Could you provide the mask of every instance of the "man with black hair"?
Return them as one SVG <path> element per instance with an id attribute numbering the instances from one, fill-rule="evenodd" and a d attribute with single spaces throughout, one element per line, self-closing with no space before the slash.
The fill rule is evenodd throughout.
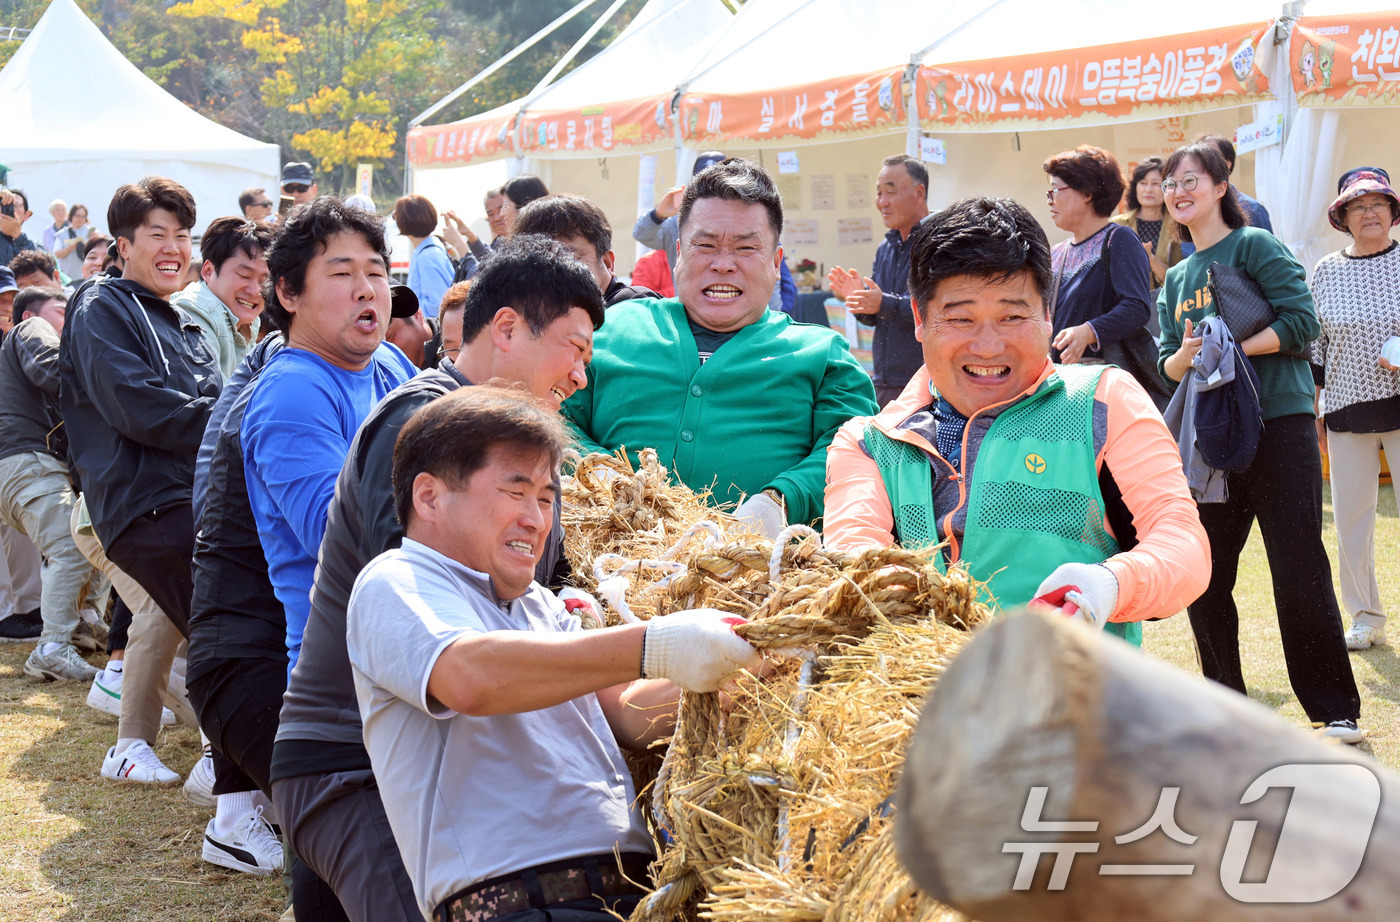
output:
<path id="1" fill-rule="evenodd" d="M 0 345 L 0 521 L 30 537 L 47 561 L 41 572 L 42 590 L 40 611 L 44 626 L 36 647 L 24 664 L 24 674 L 37 681 L 90 681 L 99 671 L 84 660 L 72 641 L 84 608 L 91 609 L 94 621 L 99 611 L 105 611 L 107 582 L 76 547 L 68 525 L 76 496 L 67 465 L 67 441 L 60 414 L 58 366 L 60 339 L 64 327 L 66 297 L 59 287 L 27 287 L 19 293 L 12 308 L 16 326 Z"/>
<path id="2" fill-rule="evenodd" d="M 613 273 L 614 255 L 611 246 L 611 227 L 605 215 L 598 206 L 582 196 L 559 194 L 537 199 L 522 208 L 516 218 L 515 232 L 521 234 L 542 234 L 561 242 L 582 262 L 587 266 L 597 282 L 608 306 L 627 300 L 639 298 L 660 298 L 657 293 L 646 288 L 623 285 Z"/>
<path id="3" fill-rule="evenodd" d="M 633 455 L 650 446 L 676 477 L 696 491 L 710 489 L 716 503 L 740 502 L 737 512 L 758 533 L 773 538 L 790 523 L 810 524 L 822 517 L 825 452 L 838 427 L 852 417 L 875 412 L 874 392 L 869 376 L 850 354 L 845 338 L 824 327 L 793 323 L 788 315 L 768 308 L 781 260 L 782 205 L 774 182 L 760 166 L 731 158 L 705 169 L 687 186 L 677 219 L 680 233 L 676 299 L 628 301 L 613 307 L 598 339 L 587 388 L 568 400 L 564 413 L 578 431 L 583 451 L 610 453 L 623 446 Z"/>
<path id="4" fill-rule="evenodd" d="M 275 204 L 271 199 L 264 188 L 256 187 L 245 190 L 239 195 L 238 204 L 242 214 L 248 221 L 265 222 L 272 218 L 275 212 Z"/>
<path id="5" fill-rule="evenodd" d="M 518 234 L 500 242 L 470 284 L 456 332 L 462 347 L 390 394 L 369 414 L 352 443 L 330 504 L 301 656 L 287 686 L 272 763 L 273 797 L 293 850 L 334 888 L 350 918 L 357 920 L 420 920 L 411 884 L 384 819 L 384 810 L 365 749 L 346 644 L 346 608 L 357 575 L 373 557 L 400 544 L 404 530 L 395 510 L 391 472 L 398 433 L 417 410 L 444 394 L 485 381 L 510 381 L 554 407 L 586 384 L 585 368 L 591 356 L 594 331 L 603 324 L 604 307 L 593 275 L 563 245 L 544 237 Z M 541 584 L 558 587 L 565 567 L 558 503 L 535 575 Z M 368 874 L 371 867 L 393 881 Z"/>
<path id="6" fill-rule="evenodd" d="M 63 288 L 57 262 L 52 254 L 36 249 L 20 251 L 9 261 L 9 267 L 14 275 L 16 284 L 21 288 L 36 287 L 42 288 L 53 287 Z"/>
<path id="7" fill-rule="evenodd" d="M 264 306 L 263 286 L 268 276 L 265 253 L 273 240 L 273 230 L 268 224 L 238 217 L 221 217 L 211 222 L 200 241 L 201 281 L 192 283 L 172 297 L 171 303 L 189 314 L 199 324 L 216 356 L 224 380 L 228 380 L 257 340 L 260 316 Z"/>
<path id="8" fill-rule="evenodd" d="M 873 343 L 874 380 L 878 403 L 882 407 L 898 396 L 923 362 L 914 335 L 914 317 L 908 293 L 909 259 L 912 232 L 929 213 L 927 202 L 928 172 L 923 162 L 904 153 L 885 158 L 877 178 L 876 203 L 888 232 L 876 251 L 871 277 L 862 277 L 857 271 L 834 267 L 827 276 L 832 292 L 863 325 L 875 327 Z"/>
<path id="9" fill-rule="evenodd" d="M 389 278 L 389 254 L 380 218 L 329 196 L 298 209 L 289 217 L 267 255 L 269 276 L 265 314 L 284 336 L 286 346 L 264 367 L 250 394 L 240 429 L 248 493 L 276 595 L 285 608 L 288 665 L 295 665 L 309 608 L 309 596 L 328 505 L 349 445 L 362 420 L 383 396 L 418 372 L 401 351 L 383 341 L 393 309 Z"/>
<path id="10" fill-rule="evenodd" d="M 1140 620 L 1170 616 L 1194 600 L 1207 586 L 1211 562 L 1206 537 L 1184 479 L 1178 449 L 1147 394 L 1131 375 L 1111 366 L 1055 365 L 1049 361 L 1050 244 L 1028 210 L 1009 199 L 967 199 L 929 217 L 913 235 L 910 288 L 924 364 L 899 397 L 876 416 L 850 420 L 837 435 L 828 458 L 824 538 L 829 545 L 852 552 L 898 544 L 913 548 L 947 541 L 945 560 L 962 562 L 988 589 L 988 599 L 1006 610 L 1037 601 L 1141 644 Z"/>
<path id="11" fill-rule="evenodd" d="M 585 631 L 565 603 L 534 580 L 558 495 L 558 464 L 571 439 L 558 416 L 525 394 L 488 386 L 458 390 L 422 408 L 404 427 L 395 451 L 392 474 L 396 508 L 406 530 L 401 545 L 374 558 L 356 580 L 347 613 L 347 644 L 365 739 L 391 829 L 403 855 L 422 918 L 487 922 L 616 920 L 637 909 L 654 847 L 621 749 L 642 750 L 673 731 L 679 692 L 712 693 L 733 673 L 759 667 L 761 655 L 732 629 L 744 619 L 711 609 L 676 612 L 647 622 Z"/>
<path id="12" fill-rule="evenodd" d="M 194 538 L 191 492 L 197 448 L 222 382 L 217 362 L 196 322 L 168 301 L 179 289 L 191 256 L 190 231 L 196 219 L 194 200 L 186 188 L 164 177 L 148 177 L 115 191 L 106 218 L 126 267 L 123 278 L 97 277 L 72 299 L 60 350 L 60 403 L 72 461 L 84 490 L 78 529 L 90 532 L 105 553 L 102 558 L 144 590 L 149 606 L 122 590 L 136 614 L 127 651 L 118 740 L 101 766 L 104 778 L 166 785 L 178 781 L 151 750 L 161 717 L 160 701 L 178 645 L 187 633 L 192 591 L 191 560 Z"/>

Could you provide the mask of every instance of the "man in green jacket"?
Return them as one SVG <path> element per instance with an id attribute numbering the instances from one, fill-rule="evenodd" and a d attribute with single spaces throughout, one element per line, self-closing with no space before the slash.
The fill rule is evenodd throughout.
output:
<path id="1" fill-rule="evenodd" d="M 811 524 L 822 517 L 826 452 L 837 429 L 850 418 L 876 413 L 873 383 L 849 351 L 845 339 L 827 328 L 794 323 L 787 315 L 766 308 L 779 275 L 782 204 L 772 178 L 758 165 L 732 158 L 708 167 L 688 184 L 680 209 L 675 299 L 627 301 L 612 307 L 595 338 L 588 388 L 577 391 L 563 406 L 586 452 L 612 452 L 624 446 L 632 457 L 649 446 L 680 481 L 695 490 L 711 489 L 716 503 L 740 503 L 737 512 L 760 533 L 772 538 L 789 523 Z"/>
<path id="2" fill-rule="evenodd" d="M 198 323 L 218 361 L 225 382 L 229 381 L 239 364 L 257 340 L 260 316 L 264 307 L 262 288 L 269 275 L 265 253 L 274 238 L 271 224 L 236 217 L 221 217 L 212 222 L 201 239 L 200 248 L 202 260 L 201 281 L 191 284 L 171 298 L 171 304 L 184 310 Z"/>

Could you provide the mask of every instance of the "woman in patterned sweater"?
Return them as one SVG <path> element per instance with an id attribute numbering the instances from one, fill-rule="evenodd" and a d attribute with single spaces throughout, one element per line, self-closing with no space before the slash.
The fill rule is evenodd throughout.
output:
<path id="1" fill-rule="evenodd" d="M 1400 203 L 1384 170 L 1367 166 L 1346 172 L 1339 182 L 1339 196 L 1328 209 L 1329 223 L 1352 237 L 1352 244 L 1319 260 L 1310 283 L 1323 333 L 1312 345 L 1311 359 L 1317 384 L 1325 386 L 1325 438 L 1328 449 L 1335 518 L 1339 542 L 1339 564 L 1343 606 L 1352 613 L 1352 624 L 1346 635 L 1348 649 L 1361 650 L 1385 642 L 1385 618 L 1375 571 L 1374 536 L 1381 448 L 1393 465 L 1400 464 L 1400 368 L 1380 356 L 1386 340 L 1400 334 L 1400 248 L 1391 237 L 1391 228 L 1400 222 Z"/>

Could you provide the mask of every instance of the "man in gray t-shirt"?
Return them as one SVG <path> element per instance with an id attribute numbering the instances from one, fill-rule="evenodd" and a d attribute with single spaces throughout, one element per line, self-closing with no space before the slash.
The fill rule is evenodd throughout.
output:
<path id="1" fill-rule="evenodd" d="M 731 630 L 741 619 L 711 609 L 680 612 L 645 623 L 584 632 L 560 600 L 533 579 L 550 530 L 558 464 L 571 438 L 557 415 L 520 392 L 485 386 L 457 390 L 425 406 L 403 427 L 392 464 L 395 506 L 406 531 L 402 546 L 376 557 L 357 578 L 347 611 L 347 644 L 367 748 L 387 815 L 420 907 L 429 918 L 513 919 L 608 919 L 634 908 L 642 892 L 624 876 L 644 868 L 652 847 L 619 746 L 640 749 L 672 731 L 679 691 L 714 692 L 732 673 L 759 665 L 759 653 Z"/>

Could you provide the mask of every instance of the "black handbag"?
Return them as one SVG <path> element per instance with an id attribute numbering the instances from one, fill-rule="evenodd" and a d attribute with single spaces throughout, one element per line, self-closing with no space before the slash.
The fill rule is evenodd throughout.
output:
<path id="1" fill-rule="evenodd" d="M 1258 284 L 1245 270 L 1213 262 L 1207 270 L 1207 285 L 1215 311 L 1224 321 L 1236 343 L 1242 344 L 1245 340 L 1273 324 L 1277 319 L 1277 312 Z"/>

